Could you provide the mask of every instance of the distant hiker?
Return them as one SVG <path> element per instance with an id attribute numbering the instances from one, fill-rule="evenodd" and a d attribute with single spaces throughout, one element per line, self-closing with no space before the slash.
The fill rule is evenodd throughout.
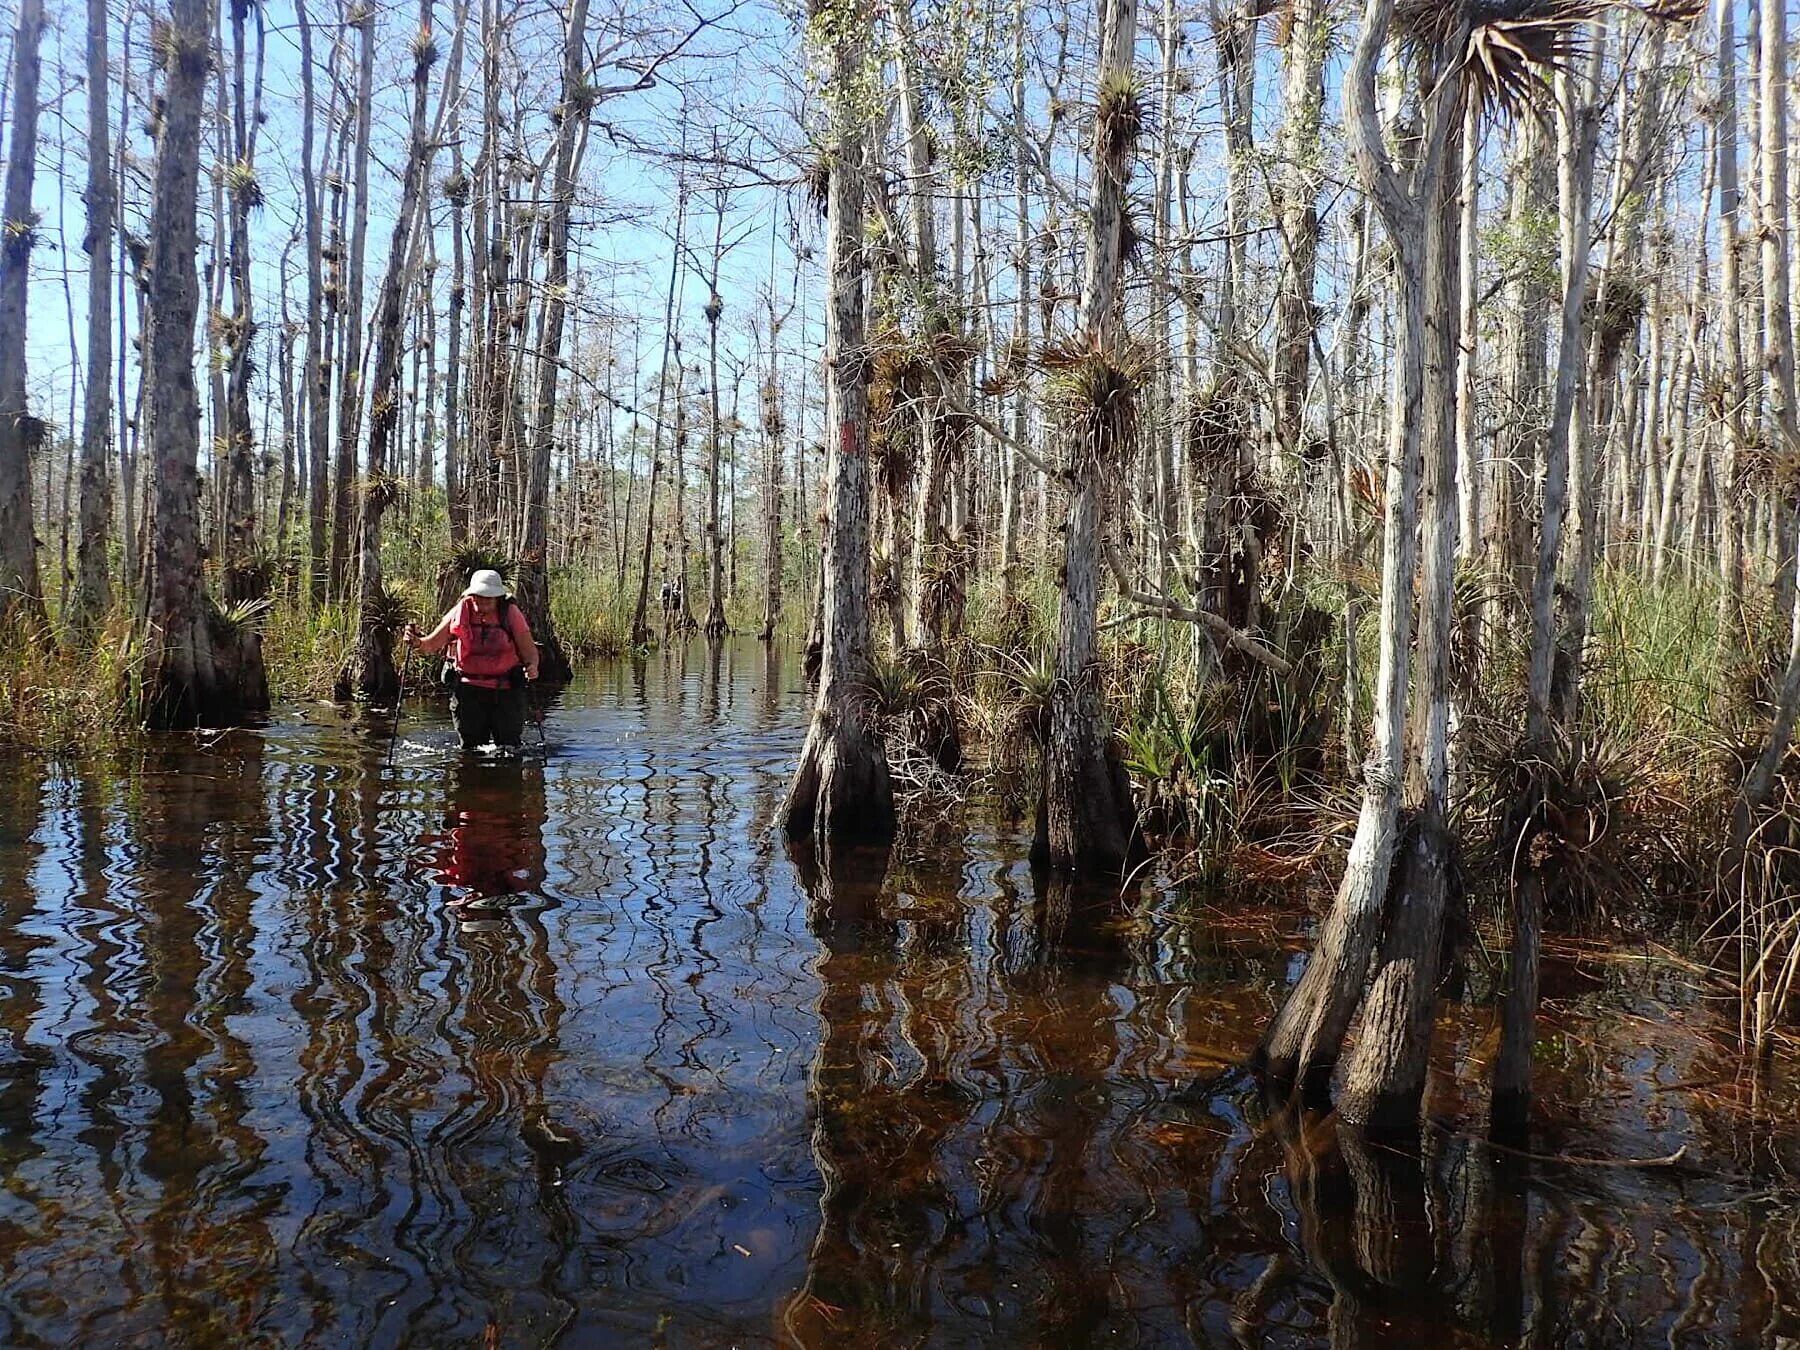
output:
<path id="1" fill-rule="evenodd" d="M 452 686 L 452 715 L 464 750 L 472 750 L 490 742 L 501 747 L 518 747 L 526 721 L 526 682 L 538 678 L 539 653 L 523 613 L 512 600 L 498 571 L 475 570 L 462 596 L 430 633 L 423 636 L 409 623 L 402 639 L 430 656 L 455 644 L 446 666 L 446 682 Z"/>

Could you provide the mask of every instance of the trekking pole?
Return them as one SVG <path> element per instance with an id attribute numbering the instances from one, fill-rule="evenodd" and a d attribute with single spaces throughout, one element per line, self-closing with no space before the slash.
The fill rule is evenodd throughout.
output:
<path id="1" fill-rule="evenodd" d="M 406 675 L 412 654 L 410 646 L 405 646 L 405 651 L 397 673 L 397 689 L 393 723 L 386 760 L 386 768 L 391 770 L 398 740 L 406 687 Z"/>
<path id="2" fill-rule="evenodd" d="M 532 711 L 533 722 L 539 734 L 540 749 L 547 749 L 547 742 L 544 724 L 545 715 L 543 701 L 539 694 L 538 681 L 532 681 L 527 687 L 528 704 Z"/>

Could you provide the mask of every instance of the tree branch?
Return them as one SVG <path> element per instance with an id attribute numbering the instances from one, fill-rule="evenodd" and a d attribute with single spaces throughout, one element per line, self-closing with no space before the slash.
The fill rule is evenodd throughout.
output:
<path id="1" fill-rule="evenodd" d="M 1125 598 L 1160 616 L 1196 623 L 1210 630 L 1228 645 L 1280 675 L 1292 675 L 1292 665 L 1281 656 L 1211 611 L 1183 606 L 1166 597 L 1137 590 L 1133 585 L 1115 544 L 1109 540 L 1102 543 L 1106 559 Z"/>

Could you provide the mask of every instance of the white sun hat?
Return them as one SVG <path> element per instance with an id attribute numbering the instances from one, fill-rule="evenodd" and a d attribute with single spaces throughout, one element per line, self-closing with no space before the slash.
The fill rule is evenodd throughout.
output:
<path id="1" fill-rule="evenodd" d="M 491 598 L 506 597 L 509 592 L 499 572 L 489 569 L 482 569 L 472 572 L 468 585 L 463 593 L 466 596 L 475 596 Z"/>

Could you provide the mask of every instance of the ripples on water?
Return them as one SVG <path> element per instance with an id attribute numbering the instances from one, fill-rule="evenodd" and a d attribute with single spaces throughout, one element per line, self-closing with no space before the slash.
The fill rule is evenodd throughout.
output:
<path id="1" fill-rule="evenodd" d="M 0 769 L 0 1338 L 6 1344 L 864 1344 L 1759 1343 L 1798 1333 L 1791 1093 L 1765 1086 L 1753 1112 L 1715 1016 L 1669 968 L 1616 957 L 1551 965 L 1541 1075 L 1551 1104 L 1533 1149 L 1588 1158 L 1688 1153 L 1679 1167 L 1646 1170 L 1513 1158 L 1441 1129 L 1420 1160 L 1338 1139 L 1332 1121 L 1266 1114 L 1235 1075 L 1289 975 L 1301 938 L 1247 915 L 1153 888 L 1110 914 L 1077 897 L 1034 892 L 1019 830 L 988 811 L 906 855 L 819 870 L 769 834 L 806 715 L 795 669 L 747 642 L 593 671 L 552 711 L 550 753 L 496 765 L 458 763 L 441 710 L 408 712 L 400 745 L 331 718 L 166 745 L 131 763 Z M 1452 1122 L 1477 1114 L 1447 1070 L 1490 1053 L 1485 1021 L 1447 1017 L 1434 1104 Z"/>

